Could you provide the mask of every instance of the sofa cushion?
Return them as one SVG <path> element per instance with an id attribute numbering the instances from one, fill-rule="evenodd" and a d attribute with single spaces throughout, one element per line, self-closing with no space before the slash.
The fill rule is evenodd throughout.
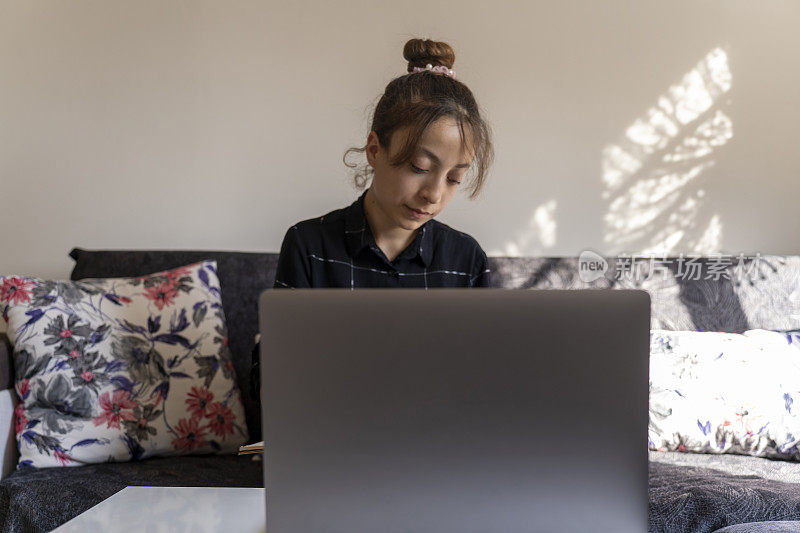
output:
<path id="1" fill-rule="evenodd" d="M 250 357 L 254 344 L 254 337 L 258 330 L 257 302 L 261 292 L 273 286 L 278 253 L 268 253 L 213 251 L 194 251 L 152 250 L 148 251 L 90 250 L 75 248 L 69 254 L 76 261 L 70 279 L 140 276 L 208 259 L 216 261 L 219 280 L 222 293 L 222 304 L 228 327 L 229 346 L 240 389 L 243 393 L 243 399 L 251 441 L 261 441 L 260 403 L 258 399 L 246 393 L 250 390 Z"/>
<path id="2" fill-rule="evenodd" d="M 9 319 L 9 337 L 14 345 L 16 388 L 22 402 L 17 409 L 17 435 L 21 466 L 74 466 L 87 463 L 134 460 L 155 455 L 191 453 L 235 452 L 247 438 L 244 412 L 227 344 L 227 333 L 214 261 L 203 262 L 138 278 L 87 279 L 82 281 L 49 281 L 33 278 L 0 276 L 0 288 L 11 287 L 0 298 Z"/>
<path id="3" fill-rule="evenodd" d="M 661 450 L 715 453 L 737 453 L 777 459 L 800 459 L 800 412 L 795 400 L 800 400 L 800 368 L 796 365 L 800 356 L 800 333 L 750 329 L 742 334 L 709 332 L 651 330 L 649 448 Z"/>
<path id="4" fill-rule="evenodd" d="M 263 487 L 263 463 L 254 461 L 251 456 L 190 456 L 149 459 L 135 462 L 94 464 L 76 468 L 23 469 L 0 481 L 0 532 L 28 532 L 49 531 L 68 521 L 128 486 L 166 486 Z"/>

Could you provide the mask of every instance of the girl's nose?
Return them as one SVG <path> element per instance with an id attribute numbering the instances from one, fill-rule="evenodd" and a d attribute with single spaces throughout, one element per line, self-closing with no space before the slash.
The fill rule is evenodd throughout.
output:
<path id="1" fill-rule="evenodd" d="M 422 192 L 422 195 L 428 203 L 434 204 L 438 204 L 441 200 L 446 184 L 447 175 L 439 176 L 431 175 Z"/>

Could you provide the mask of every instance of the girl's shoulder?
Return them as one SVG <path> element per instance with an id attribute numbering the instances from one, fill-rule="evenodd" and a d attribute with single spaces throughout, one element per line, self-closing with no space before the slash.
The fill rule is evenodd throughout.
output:
<path id="1" fill-rule="evenodd" d="M 329 212 L 323 215 L 311 218 L 301 220 L 289 226 L 285 233 L 284 241 L 297 244 L 307 249 L 312 248 L 317 249 L 323 246 L 325 242 L 329 242 L 336 239 L 342 232 L 344 225 L 345 214 L 346 208 L 341 208 Z"/>
<path id="2" fill-rule="evenodd" d="M 435 219 L 431 220 L 435 234 L 436 240 L 442 243 L 453 244 L 460 248 L 471 248 L 481 253 L 485 253 L 476 239 L 468 233 L 458 230 L 446 224 Z"/>
<path id="3" fill-rule="evenodd" d="M 334 229 L 344 223 L 346 208 L 340 208 L 329 212 L 323 215 L 318 216 L 301 220 L 293 224 L 288 228 L 287 233 L 295 231 L 304 236 L 310 236 L 316 234 L 320 234 Z"/>
<path id="4" fill-rule="evenodd" d="M 319 216 L 305 219 L 295 223 L 292 227 L 296 226 L 307 230 L 312 229 L 317 229 L 344 222 L 346 208 L 340 208 Z"/>

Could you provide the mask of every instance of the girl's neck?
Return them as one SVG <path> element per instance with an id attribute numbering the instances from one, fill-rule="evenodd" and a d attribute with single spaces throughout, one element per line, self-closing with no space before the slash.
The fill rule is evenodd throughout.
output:
<path id="1" fill-rule="evenodd" d="M 372 196 L 372 191 L 370 187 L 365 195 L 363 208 L 371 231 L 377 245 L 384 253 L 388 259 L 392 260 L 412 242 L 420 229 L 408 230 L 392 224 L 382 211 L 377 203 Z"/>

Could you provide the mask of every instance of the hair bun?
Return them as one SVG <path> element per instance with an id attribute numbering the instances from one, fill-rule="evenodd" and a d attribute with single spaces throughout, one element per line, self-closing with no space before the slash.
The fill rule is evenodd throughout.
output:
<path id="1" fill-rule="evenodd" d="M 406 42 L 403 51 L 403 56 L 408 62 L 408 72 L 411 72 L 414 67 L 424 67 L 428 64 L 435 66 L 441 65 L 446 67 L 452 69 L 455 61 L 455 55 L 453 49 L 448 43 L 435 41 L 427 39 L 421 39 L 415 38 Z"/>

